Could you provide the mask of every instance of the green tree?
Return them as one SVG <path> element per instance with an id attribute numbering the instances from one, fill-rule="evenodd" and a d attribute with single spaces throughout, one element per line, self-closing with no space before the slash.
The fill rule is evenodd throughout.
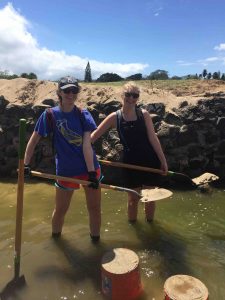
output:
<path id="1" fill-rule="evenodd" d="M 7 70 L 3 70 L 5 71 L 0 71 L 0 74 L 1 78 L 7 78 L 8 75 L 9 77 L 8 73 L 9 75 L 9 71 Z"/>
<path id="2" fill-rule="evenodd" d="M 195 80 L 193 79 L 198 79 L 198 75 L 196 74 L 188 74 L 186 77 L 186 79 Z"/>
<path id="3" fill-rule="evenodd" d="M 27 74 L 29 73 L 21 73 L 20 77 L 22 78 L 33 79 L 37 79 L 37 75 L 35 73 L 31 72 L 32 73 Z"/>
<path id="4" fill-rule="evenodd" d="M 205 79 L 205 78 L 207 74 L 207 70 L 205 68 L 202 73 L 203 78 Z"/>
<path id="5" fill-rule="evenodd" d="M 14 74 L 12 75 L 8 75 L 6 79 L 14 79 L 20 77 L 18 75 Z"/>
<path id="6" fill-rule="evenodd" d="M 112 82 L 121 81 L 124 79 L 117 74 L 113 73 L 105 73 L 103 74 L 95 81 L 100 82 Z"/>
<path id="7" fill-rule="evenodd" d="M 92 82 L 92 78 L 91 71 L 90 63 L 88 61 L 86 68 L 85 67 L 85 72 L 84 81 L 87 82 Z"/>
<path id="8" fill-rule="evenodd" d="M 31 79 L 37 79 L 37 75 L 35 73 L 31 72 L 30 74 L 29 72 L 28 78 Z"/>
<path id="9" fill-rule="evenodd" d="M 126 76 L 126 80 L 142 80 L 142 74 L 140 73 L 138 73 L 136 74 L 131 75 L 127 77 Z"/>
<path id="10" fill-rule="evenodd" d="M 28 78 L 28 74 L 26 73 L 21 73 L 20 77 L 23 78 Z"/>
<path id="11" fill-rule="evenodd" d="M 169 78 L 168 73 L 168 71 L 158 69 L 151 73 L 149 74 L 151 75 L 147 76 L 147 79 L 152 80 L 165 80 Z"/>
<path id="12" fill-rule="evenodd" d="M 174 75 L 174 76 L 171 77 L 171 80 L 181 80 L 182 78 L 182 77 Z"/>
<path id="13" fill-rule="evenodd" d="M 219 78 L 220 74 L 218 72 L 214 72 L 212 76 L 214 80 L 215 79 L 219 79 L 220 77 Z"/>
<path id="14" fill-rule="evenodd" d="M 207 79 L 210 80 L 212 76 L 211 72 L 210 71 L 207 75 Z"/>
<path id="15" fill-rule="evenodd" d="M 18 75 L 14 74 L 10 75 L 9 73 L 11 73 L 7 70 L 3 70 L 5 71 L 0 70 L 0 79 L 9 79 L 7 80 L 18 78 Z"/>

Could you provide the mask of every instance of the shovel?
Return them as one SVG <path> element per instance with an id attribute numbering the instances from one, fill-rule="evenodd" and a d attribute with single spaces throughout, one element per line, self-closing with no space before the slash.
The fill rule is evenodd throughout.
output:
<path id="1" fill-rule="evenodd" d="M 99 162 L 105 165 L 119 167 L 125 168 L 142 171 L 145 171 L 162 175 L 170 176 L 172 178 L 176 181 L 180 182 L 181 184 L 185 184 L 191 187 L 196 188 L 204 183 L 207 183 L 214 181 L 219 179 L 220 178 L 216 175 L 211 173 L 205 173 L 199 177 L 195 179 L 191 179 L 188 175 L 181 173 L 170 171 L 167 172 L 167 174 L 164 174 L 162 170 L 148 167 L 140 166 L 129 164 L 119 162 L 115 162 L 104 160 L 99 160 Z M 205 179 L 203 183 L 203 180 L 197 180 L 201 178 L 200 177 Z"/>
<path id="2" fill-rule="evenodd" d="M 16 223 L 15 234 L 15 245 L 14 268 L 14 277 L 3 289 L 0 294 L 0 299 L 3 300 L 7 299 L 15 293 L 17 289 L 22 288 L 26 283 L 24 275 L 20 275 L 20 263 L 21 245 L 22 227 L 23 205 L 24 178 L 24 159 L 25 145 L 25 141 L 26 119 L 20 119 L 19 124 L 19 149 L 18 153 L 19 159 L 18 172 L 17 195 Z"/>
<path id="3" fill-rule="evenodd" d="M 140 201 L 146 203 L 146 202 L 155 201 L 167 198 L 171 196 L 172 192 L 168 190 L 159 188 L 153 189 L 144 189 L 140 194 L 136 191 L 132 189 L 117 186 L 104 184 L 100 183 L 100 187 L 107 189 L 110 189 L 118 191 L 126 192 L 130 192 L 140 198 Z M 55 175 L 53 174 L 48 174 L 40 172 L 35 171 L 31 171 L 32 176 L 33 176 L 50 179 L 59 180 L 78 183 L 79 184 L 85 185 L 89 185 L 91 182 L 73 178 Z"/>

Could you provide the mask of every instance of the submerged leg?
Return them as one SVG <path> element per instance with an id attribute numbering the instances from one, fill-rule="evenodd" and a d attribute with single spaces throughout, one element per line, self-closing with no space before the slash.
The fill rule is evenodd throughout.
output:
<path id="1" fill-rule="evenodd" d="M 64 190 L 59 188 L 56 188 L 55 205 L 52 216 L 52 236 L 54 237 L 58 237 L 61 235 L 62 229 L 64 222 L 65 215 L 70 205 L 71 200 L 73 193 L 73 191 Z"/>
<path id="2" fill-rule="evenodd" d="M 138 208 L 139 197 L 136 195 L 132 193 L 128 192 L 128 207 L 127 205 L 128 221 L 131 222 L 135 222 L 137 220 Z M 139 193 L 140 193 L 140 188 L 133 189 Z"/>
<path id="3" fill-rule="evenodd" d="M 150 202 L 146 202 L 144 207 L 146 219 L 146 221 L 151 222 L 153 221 L 156 207 L 156 205 L 154 201 L 148 201 Z M 144 186 L 144 189 L 153 189 L 156 187 Z"/>
<path id="4" fill-rule="evenodd" d="M 86 186 L 83 186 L 85 192 L 86 198 L 87 207 L 89 215 L 89 220 L 90 234 L 93 241 L 97 241 L 98 240 L 100 236 L 101 216 L 101 190 L 100 188 L 96 189 L 90 188 Z"/>
<path id="5" fill-rule="evenodd" d="M 148 222 L 152 222 L 154 218 L 154 215 L 156 206 L 154 201 L 150 201 L 152 202 L 146 202 L 145 205 L 145 213 L 146 219 Z"/>

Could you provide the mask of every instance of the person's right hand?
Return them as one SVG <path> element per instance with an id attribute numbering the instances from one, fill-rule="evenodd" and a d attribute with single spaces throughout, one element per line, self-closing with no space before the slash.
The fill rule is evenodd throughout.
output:
<path id="1" fill-rule="evenodd" d="M 24 178 L 30 178 L 32 176 L 31 173 L 31 169 L 30 165 L 24 165 Z"/>
<path id="2" fill-rule="evenodd" d="M 92 188 L 94 189 L 98 189 L 99 187 L 99 178 L 98 180 L 96 171 L 92 171 L 88 172 L 88 181 L 91 182 L 91 183 L 87 186 Z"/>
<path id="3" fill-rule="evenodd" d="M 161 170 L 163 171 L 163 175 L 166 176 L 168 173 L 168 166 L 166 161 L 165 161 L 161 163 Z"/>

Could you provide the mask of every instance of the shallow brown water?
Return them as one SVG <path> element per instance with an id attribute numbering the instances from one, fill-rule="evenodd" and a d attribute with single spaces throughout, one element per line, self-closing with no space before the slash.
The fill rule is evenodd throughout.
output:
<path id="1" fill-rule="evenodd" d="M 24 197 L 24 211 L 21 260 L 21 274 L 25 275 L 27 286 L 18 292 L 10 299 L 32 300 L 51 299 L 49 300 L 66 299 L 99 300 L 104 298 L 101 293 L 101 259 L 105 252 L 113 248 L 121 247 L 128 248 L 136 252 L 140 261 L 141 278 L 145 292 L 141 300 L 163 300 L 163 285 L 168 277 L 175 274 L 185 274 L 193 276 L 201 280 L 208 287 L 210 294 L 210 299 L 216 300 L 225 299 L 225 287 L 224 283 L 225 275 L 225 189 L 213 189 L 212 194 L 203 194 L 197 191 L 175 191 L 171 199 L 158 201 L 155 220 L 151 225 L 144 221 L 143 206 L 140 202 L 139 209 L 139 220 L 135 225 L 131 225 L 127 222 L 126 211 L 126 193 L 103 190 L 102 195 L 102 226 L 101 241 L 97 246 L 91 243 L 89 237 L 88 219 L 86 209 L 83 190 L 78 191 L 74 196 L 65 222 L 63 236 L 60 241 L 56 242 L 50 238 L 51 230 L 51 217 L 54 201 L 54 186 L 45 182 L 33 182 L 25 184 Z M 13 267 L 16 197 L 17 184 L 13 183 L 0 182 L 0 189 L 1 194 L 0 203 L 0 290 L 13 278 Z"/>

